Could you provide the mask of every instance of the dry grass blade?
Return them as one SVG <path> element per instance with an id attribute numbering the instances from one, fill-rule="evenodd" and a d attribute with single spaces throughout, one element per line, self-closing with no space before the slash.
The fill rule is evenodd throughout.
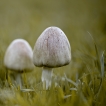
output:
<path id="1" fill-rule="evenodd" d="M 71 97 L 71 95 L 67 95 L 63 97 L 65 98 L 63 99 L 67 99 L 67 98 Z"/>
<path id="2" fill-rule="evenodd" d="M 72 80 L 67 78 L 66 74 L 64 72 L 64 75 L 67 81 L 71 83 L 76 87 L 78 87 L 78 84 L 73 81 Z"/>
<path id="3" fill-rule="evenodd" d="M 103 80 L 104 74 L 104 50 L 101 57 L 101 74 Z"/>
<path id="4" fill-rule="evenodd" d="M 102 86 L 102 84 L 104 76 L 104 50 L 101 56 L 101 60 L 100 58 L 101 62 L 101 80 L 100 84 L 97 95 L 95 96 L 98 97 L 99 97 L 99 94 L 101 90 Z"/>
<path id="5" fill-rule="evenodd" d="M 34 92 L 36 90 L 32 89 L 21 89 L 22 92 Z"/>
<path id="6" fill-rule="evenodd" d="M 74 91 L 78 91 L 77 90 L 76 88 L 70 88 L 70 90 Z"/>

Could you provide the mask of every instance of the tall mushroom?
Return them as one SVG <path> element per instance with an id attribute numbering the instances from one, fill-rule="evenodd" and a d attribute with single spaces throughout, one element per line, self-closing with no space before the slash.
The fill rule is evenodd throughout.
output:
<path id="1" fill-rule="evenodd" d="M 41 78 L 43 83 L 45 80 L 46 84 L 46 89 L 48 89 L 51 85 L 52 72 L 53 68 L 64 66 L 68 64 L 69 64 L 69 63 L 71 59 L 71 49 L 70 44 L 65 34 L 60 28 L 56 27 L 48 27 L 48 28 L 44 30 L 37 40 L 34 47 L 33 54 L 33 61 L 35 66 L 39 67 L 43 67 L 42 77 Z"/>
<path id="2" fill-rule="evenodd" d="M 17 39 L 13 41 L 12 42 L 7 49 L 5 53 L 4 60 L 4 64 L 6 68 L 12 70 L 12 74 L 13 74 L 18 85 L 19 84 L 21 86 L 22 86 L 21 77 L 21 73 L 24 71 L 31 71 L 34 67 L 34 65 L 32 59 L 33 54 L 32 49 L 27 41 L 23 39 Z M 6 76 L 8 76 L 7 74 Z"/>

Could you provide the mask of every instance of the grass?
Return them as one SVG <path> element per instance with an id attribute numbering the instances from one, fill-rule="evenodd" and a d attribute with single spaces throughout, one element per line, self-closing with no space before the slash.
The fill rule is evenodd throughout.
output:
<path id="1" fill-rule="evenodd" d="M 0 4 L 0 106 L 59 106 L 105 106 L 106 94 L 106 56 L 105 52 L 106 48 L 105 25 L 105 5 L 104 0 L 100 1 L 96 1 L 96 6 L 93 1 L 83 0 L 77 2 L 72 0 L 66 2 L 57 0 L 56 2 L 52 1 L 46 0 L 46 2 L 37 0 L 20 0 L 16 1 L 14 0 L 4 1 L 2 0 Z M 72 59 L 70 64 L 66 66 L 54 69 L 54 74 L 52 80 L 52 87 L 48 90 L 43 90 L 42 86 L 41 77 L 42 68 L 35 67 L 33 71 L 29 73 L 22 74 L 23 82 L 25 87 L 22 89 L 14 83 L 13 85 L 11 78 L 9 76 L 9 81 L 6 81 L 5 74 L 6 76 L 6 70 L 3 63 L 4 55 L 6 49 L 11 42 L 13 40 L 17 38 L 22 38 L 26 40 L 30 43 L 31 47 L 33 48 L 36 40 L 41 33 L 44 29 L 52 25 L 60 27 L 66 34 L 70 42 L 72 50 Z"/>
<path id="2" fill-rule="evenodd" d="M 25 79 L 24 74 L 23 75 L 24 85 L 24 89 L 20 89 L 19 86 L 15 85 L 11 83 L 11 79 L 9 82 L 5 79 L 0 81 L 0 104 L 3 106 L 7 106 L 5 105 L 12 106 L 16 106 L 14 105 L 23 106 L 36 106 L 34 105 L 41 106 L 69 106 L 67 105 L 75 106 L 73 105 L 82 106 L 80 105 L 89 106 L 98 106 L 105 103 L 105 101 L 106 85 L 105 87 L 106 80 L 104 72 L 104 50 L 101 55 L 100 55 L 94 40 L 92 39 L 93 40 L 96 54 L 95 59 L 92 59 L 93 63 L 93 67 L 90 67 L 89 64 L 85 64 L 84 62 L 86 68 L 85 68 L 84 72 L 80 73 L 81 74 L 79 78 L 79 76 L 75 76 L 76 78 L 75 80 L 71 80 L 73 79 L 67 77 L 67 76 L 65 72 L 63 75 L 58 75 L 54 74 L 52 81 L 52 87 L 48 90 L 47 91 L 43 90 L 42 83 L 40 80 L 41 73 L 37 72 L 28 73 L 27 78 L 28 77 L 32 77 L 28 79 L 28 78 Z M 1 69 L 5 71 L 4 67 Z M 77 72 L 76 75 L 78 74 Z"/>

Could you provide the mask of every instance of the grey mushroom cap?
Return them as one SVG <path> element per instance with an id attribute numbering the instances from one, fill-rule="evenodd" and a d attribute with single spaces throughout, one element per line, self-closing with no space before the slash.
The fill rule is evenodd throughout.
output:
<path id="1" fill-rule="evenodd" d="M 33 53 L 32 49 L 27 41 L 23 39 L 17 39 L 13 41 L 12 42 L 7 49 L 4 57 L 4 65 L 9 69 L 18 71 L 22 72 L 20 71 L 26 70 L 30 71 L 31 70 L 35 67 L 34 66 L 32 59 Z"/>
<path id="2" fill-rule="evenodd" d="M 68 39 L 65 34 L 60 28 L 56 27 L 48 27 L 48 28 L 44 30 L 37 40 L 34 47 L 33 54 L 33 61 L 35 66 L 42 67 L 50 67 L 52 68 L 59 67 L 69 64 L 71 59 L 71 49 L 70 44 L 68 40 Z"/>

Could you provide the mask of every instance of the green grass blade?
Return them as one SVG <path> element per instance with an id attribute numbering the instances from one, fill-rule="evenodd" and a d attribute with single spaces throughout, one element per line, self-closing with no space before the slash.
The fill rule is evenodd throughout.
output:
<path id="1" fill-rule="evenodd" d="M 88 33 L 91 37 L 95 47 L 96 54 L 97 60 L 97 64 L 99 71 L 101 70 L 100 61 L 100 59 L 98 49 L 96 45 L 96 43 L 94 39 L 90 33 L 90 32 L 87 31 Z M 100 73 L 101 73 L 101 72 L 100 71 Z"/>

